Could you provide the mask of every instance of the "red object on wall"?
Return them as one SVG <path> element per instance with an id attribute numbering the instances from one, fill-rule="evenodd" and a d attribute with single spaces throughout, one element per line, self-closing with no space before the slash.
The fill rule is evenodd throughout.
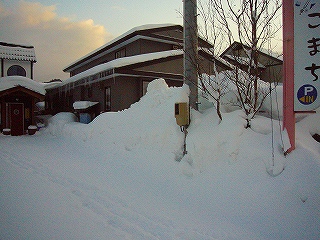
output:
<path id="1" fill-rule="evenodd" d="M 12 136 L 16 136 L 23 135 L 24 133 L 24 104 L 22 103 L 10 103 L 9 106 L 11 125 L 11 134 Z"/>
<path id="2" fill-rule="evenodd" d="M 288 153 L 295 149 L 295 123 L 294 100 L 294 0 L 283 0 L 283 67 L 283 71 L 284 75 L 283 80 L 283 117 L 283 128 L 287 130 L 291 146 L 289 149 L 285 149 L 286 153 Z"/>

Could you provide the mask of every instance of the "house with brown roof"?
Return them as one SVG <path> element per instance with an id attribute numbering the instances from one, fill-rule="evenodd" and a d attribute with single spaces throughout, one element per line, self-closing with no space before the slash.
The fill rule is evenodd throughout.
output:
<path id="1" fill-rule="evenodd" d="M 36 61 L 35 53 L 33 46 L 20 45 L 9 43 L 0 42 L 0 58 L 1 62 L 0 83 L 0 130 L 2 131 L 5 129 L 11 133 L 11 135 L 21 135 L 25 134 L 29 126 L 35 124 L 35 117 L 36 103 L 44 100 L 46 91 L 45 90 L 44 85 L 33 80 L 33 65 Z"/>
<path id="2" fill-rule="evenodd" d="M 274 56 L 270 53 L 267 53 L 263 51 L 258 51 L 258 62 L 259 76 L 263 81 L 268 82 L 282 82 L 282 72 L 283 62 L 278 56 Z M 235 42 L 229 46 L 220 56 L 222 58 L 227 61 L 233 65 L 238 67 L 247 72 L 250 64 L 250 56 L 249 58 L 250 51 L 249 47 L 238 42 Z"/>
<path id="3" fill-rule="evenodd" d="M 182 86 L 183 82 L 183 27 L 179 25 L 167 24 L 160 25 L 146 25 L 134 28 L 67 66 L 64 71 L 70 73 L 70 78 L 51 88 L 47 88 L 46 103 L 47 101 L 47 110 L 53 113 L 64 111 L 75 111 L 74 103 L 85 102 L 90 102 L 95 104 L 88 104 L 92 107 L 91 111 L 93 117 L 101 112 L 110 111 L 118 111 L 128 108 L 132 104 L 136 102 L 145 94 L 148 83 L 157 78 L 164 78 L 169 86 Z M 204 51 L 213 47 L 210 43 L 199 38 L 199 56 L 202 71 L 209 74 L 214 73 L 214 61 L 218 70 L 224 70 L 231 68 L 223 59 L 213 57 L 209 51 Z M 82 111 L 89 111 L 87 108 Z"/>

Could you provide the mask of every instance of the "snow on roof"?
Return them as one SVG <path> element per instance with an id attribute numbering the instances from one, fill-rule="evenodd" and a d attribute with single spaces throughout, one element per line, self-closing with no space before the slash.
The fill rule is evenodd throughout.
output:
<path id="1" fill-rule="evenodd" d="M 246 57 L 236 56 L 229 55 L 225 55 L 225 57 L 229 58 L 229 59 L 237 61 L 240 65 L 241 64 L 249 66 L 250 64 L 250 58 Z M 259 62 L 258 63 L 258 67 L 263 68 L 267 68 L 264 65 Z"/>
<path id="2" fill-rule="evenodd" d="M 279 61 L 283 61 L 283 54 L 278 52 L 271 51 L 267 49 L 263 48 L 259 48 L 258 51 L 262 53 Z M 246 45 L 239 42 L 235 41 L 232 45 L 225 50 L 221 55 L 223 55 L 227 52 L 230 47 L 233 49 L 237 48 L 237 47 L 241 46 L 245 47 L 245 50 L 250 51 L 250 47 Z"/>
<path id="3" fill-rule="evenodd" d="M 213 56 L 214 59 L 218 61 L 231 68 L 232 69 L 234 69 L 234 65 L 232 65 L 232 64 L 221 57 L 219 56 L 215 56 L 213 55 L 214 51 L 213 49 L 207 48 L 199 48 L 199 49 L 208 54 Z"/>
<path id="4" fill-rule="evenodd" d="M 179 26 L 181 25 L 173 24 L 146 24 L 148 25 L 144 25 L 133 28 L 130 30 L 121 35 L 110 41 L 104 45 L 98 48 L 82 57 L 73 62 L 64 68 L 65 69 L 69 68 L 70 67 L 80 61 L 95 53 L 108 46 L 129 35 L 135 32 L 150 29 L 160 28 L 174 26 Z"/>
<path id="5" fill-rule="evenodd" d="M 74 82 L 81 79 L 82 78 L 90 76 L 106 70 L 108 70 L 133 64 L 138 63 L 144 62 L 167 57 L 180 55 L 184 54 L 182 49 L 177 49 L 179 50 L 173 50 L 158 52 L 156 52 L 145 54 L 136 55 L 128 57 L 119 58 L 106 63 L 101 64 L 94 67 L 78 74 L 67 79 L 60 84 L 59 85 L 63 85 Z"/>
<path id="6" fill-rule="evenodd" d="M 77 101 L 73 103 L 73 108 L 76 110 L 87 109 L 99 103 L 99 102 L 83 101 Z"/>
<path id="7" fill-rule="evenodd" d="M 45 84 L 37 82 L 29 78 L 24 77 L 20 76 L 7 76 L 9 77 L 4 77 L 0 78 L 0 91 L 4 91 L 8 89 L 15 88 L 13 87 L 21 86 L 28 89 L 41 94 L 44 95 L 46 94 L 45 88 Z"/>
<path id="8" fill-rule="evenodd" d="M 0 58 L 4 59 L 28 61 L 36 62 L 36 58 L 34 48 L 33 46 L 29 46 L 25 45 L 0 42 Z"/>

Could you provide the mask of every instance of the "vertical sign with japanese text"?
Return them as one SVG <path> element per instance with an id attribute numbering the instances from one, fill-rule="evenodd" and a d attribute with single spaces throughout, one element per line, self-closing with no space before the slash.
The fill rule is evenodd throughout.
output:
<path id="1" fill-rule="evenodd" d="M 320 28 L 320 1 L 316 0 L 312 1 L 308 0 L 300 1 L 295 0 L 294 3 L 294 96 L 294 111 L 309 111 L 314 110 L 320 106 Z"/>

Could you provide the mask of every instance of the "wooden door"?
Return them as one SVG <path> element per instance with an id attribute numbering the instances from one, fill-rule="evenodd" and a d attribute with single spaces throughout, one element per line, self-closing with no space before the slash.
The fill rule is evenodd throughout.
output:
<path id="1" fill-rule="evenodd" d="M 23 135 L 24 133 L 24 104 L 22 103 L 10 103 L 9 106 L 10 121 L 11 135 L 16 136 Z"/>

